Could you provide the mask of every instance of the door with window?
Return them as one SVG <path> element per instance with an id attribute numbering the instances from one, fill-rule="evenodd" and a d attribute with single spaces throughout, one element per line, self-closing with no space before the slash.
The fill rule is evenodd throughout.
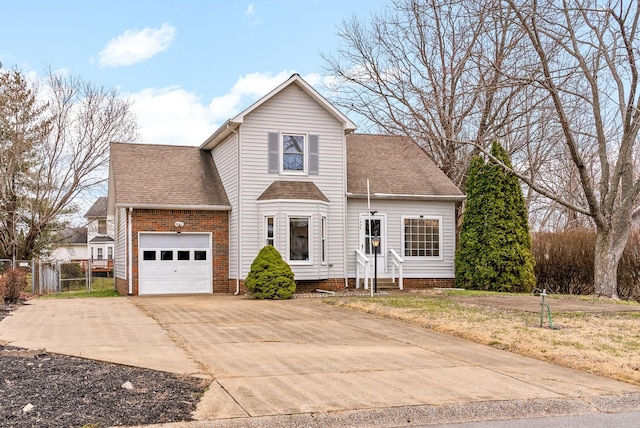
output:
<path id="1" fill-rule="evenodd" d="M 377 250 L 377 269 L 378 277 L 387 272 L 387 258 L 386 215 L 382 214 L 378 214 L 370 215 L 362 212 L 359 221 L 359 246 L 361 251 L 369 257 L 372 267 L 376 263 L 374 256 L 376 252 L 374 245 L 377 239 L 379 243 Z"/>

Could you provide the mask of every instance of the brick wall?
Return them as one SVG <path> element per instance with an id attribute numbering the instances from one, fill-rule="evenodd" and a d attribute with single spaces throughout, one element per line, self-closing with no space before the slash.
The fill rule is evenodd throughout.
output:
<path id="1" fill-rule="evenodd" d="M 444 288 L 454 288 L 455 278 L 403 278 L 403 289 L 407 290 L 414 289 Z M 349 288 L 355 288 L 355 278 L 349 278 L 348 283 Z M 363 280 L 361 279 L 360 287 L 363 288 Z"/>
<path id="2" fill-rule="evenodd" d="M 132 281 L 133 295 L 138 295 L 138 232 L 177 232 L 175 225 L 176 220 L 183 222 L 184 226 L 179 228 L 181 232 L 210 232 L 212 239 L 212 263 L 213 293 L 229 293 L 229 211 L 177 210 L 134 209 L 132 215 L 132 238 L 133 258 Z M 128 282 L 124 280 L 116 280 L 116 288 L 120 294 L 128 294 Z"/>

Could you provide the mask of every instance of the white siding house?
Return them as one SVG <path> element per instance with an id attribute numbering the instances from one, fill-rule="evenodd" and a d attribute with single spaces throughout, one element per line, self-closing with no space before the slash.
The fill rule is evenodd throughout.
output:
<path id="1" fill-rule="evenodd" d="M 380 240 L 378 275 L 382 278 L 391 276 L 392 260 L 402 265 L 406 288 L 452 285 L 454 277 L 455 223 L 455 204 L 464 197 L 415 142 L 403 137 L 354 134 L 355 125 L 298 75 L 294 75 L 217 130 L 199 147 L 112 144 L 109 184 L 109 214 L 117 215 L 116 252 L 118 260 L 116 267 L 117 287 L 131 294 L 198 292 L 239 292 L 257 254 L 264 245 L 273 245 L 293 269 L 299 290 L 353 287 L 358 272 L 356 259 L 363 256 L 369 273 L 372 257 L 369 243 Z M 180 268 L 190 263 L 190 247 L 208 257 L 198 261 L 203 270 L 193 281 L 179 278 Z M 161 287 L 154 285 L 154 273 L 165 269 L 174 276 Z M 203 280 L 214 282 L 212 287 L 205 286 Z M 162 248 L 150 244 L 163 242 Z M 197 247 L 186 245 L 202 241 Z"/>

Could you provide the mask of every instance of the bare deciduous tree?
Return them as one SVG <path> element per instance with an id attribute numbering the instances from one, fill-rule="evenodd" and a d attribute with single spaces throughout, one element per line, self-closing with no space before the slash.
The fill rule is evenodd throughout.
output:
<path id="1" fill-rule="evenodd" d="M 453 181 L 462 185 L 471 147 L 488 155 L 487 142 L 498 139 L 513 157 L 513 171 L 528 186 L 528 204 L 537 217 L 535 223 L 543 227 L 553 223 L 566 227 L 591 221 L 596 227 L 595 285 L 597 294 L 617 298 L 616 273 L 619 259 L 627 241 L 639 200 L 640 178 L 637 173 L 638 135 L 640 124 L 640 84 L 637 70 L 639 3 L 620 0 L 540 0 L 526 1 L 518 0 L 468 1 L 452 0 L 395 0 L 384 13 L 373 17 L 369 27 L 354 19 L 343 24 L 340 34 L 344 43 L 334 57 L 326 57 L 329 73 L 337 80 L 333 87 L 340 106 L 370 120 L 378 131 L 408 135 L 421 144 Z"/>
<path id="2" fill-rule="evenodd" d="M 517 25 L 525 31 L 530 45 L 537 55 L 537 66 L 543 70 L 543 75 L 535 78 L 522 74 L 518 76 L 548 94 L 553 101 L 555 114 L 548 119 L 553 120 L 562 128 L 564 143 L 579 180 L 581 193 L 586 205 L 577 206 L 555 195 L 554 199 L 593 219 L 597 232 L 594 270 L 596 294 L 617 298 L 617 268 L 631 229 L 633 216 L 640 192 L 640 179 L 634 166 L 634 155 L 637 149 L 640 126 L 640 83 L 637 66 L 637 52 L 640 47 L 638 36 L 640 13 L 637 2 L 567 0 L 561 3 L 547 1 L 521 2 L 506 0 L 515 15 Z"/>
<path id="3" fill-rule="evenodd" d="M 354 18 L 343 23 L 339 33 L 343 43 L 334 56 L 325 55 L 328 72 L 333 78 L 330 90 L 334 91 L 336 103 L 348 111 L 356 112 L 374 125 L 374 132 L 408 135 L 423 147 L 454 183 L 463 185 L 472 148 L 459 143 L 472 141 L 484 148 L 495 139 L 501 139 L 511 153 L 515 149 L 501 137 L 520 127 L 514 123 L 528 111 L 523 106 L 537 102 L 522 92 L 524 86 L 505 81 L 500 69 L 515 66 L 522 60 L 520 46 L 524 34 L 517 28 L 507 25 L 512 19 L 509 9 L 497 1 L 398 0 L 381 14 L 373 17 L 369 26 Z"/>
<path id="4" fill-rule="evenodd" d="M 59 75 L 49 70 L 45 84 L 30 83 L 19 70 L 0 71 L 0 182 L 0 257 L 27 259 L 39 254 L 47 244 L 53 228 L 57 226 L 61 216 L 73 209 L 74 198 L 103 181 L 110 141 L 133 141 L 137 139 L 136 123 L 130 111 L 130 103 L 117 97 L 117 92 L 98 88 L 70 75 Z"/>

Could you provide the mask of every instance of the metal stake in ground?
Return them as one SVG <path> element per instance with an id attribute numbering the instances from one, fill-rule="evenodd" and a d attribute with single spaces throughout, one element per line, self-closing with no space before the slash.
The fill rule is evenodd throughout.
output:
<path id="1" fill-rule="evenodd" d="M 540 295 L 542 300 L 541 301 L 540 327 L 543 327 L 543 322 L 544 318 L 545 308 L 546 307 L 548 315 L 549 327 L 553 330 L 557 329 L 553 326 L 553 325 L 551 313 L 549 305 L 545 303 L 546 289 L 544 289 Z"/>

